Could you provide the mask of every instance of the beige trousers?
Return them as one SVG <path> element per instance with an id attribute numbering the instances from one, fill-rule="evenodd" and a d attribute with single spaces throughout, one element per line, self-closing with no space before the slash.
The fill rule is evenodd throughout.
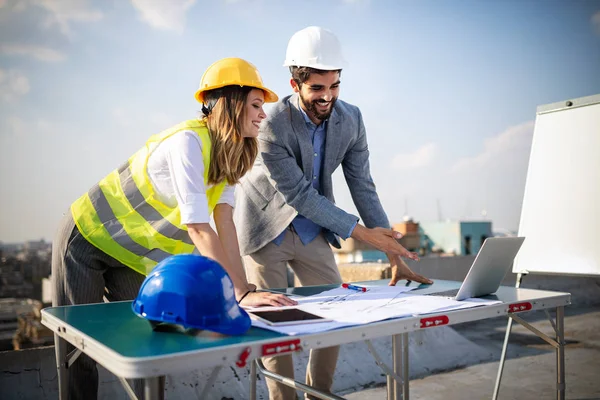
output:
<path id="1" fill-rule="evenodd" d="M 338 284 L 342 282 L 330 245 L 321 234 L 305 247 L 292 229 L 288 228 L 282 243 L 278 246 L 271 242 L 257 252 L 244 257 L 244 262 L 249 282 L 257 285 L 258 288 L 283 288 L 288 286 L 287 277 L 287 263 L 291 267 L 302 286 L 307 286 L 325 284 Z M 340 346 L 311 350 L 306 376 L 306 384 L 327 392 L 331 389 Z M 268 370 L 286 377 L 294 378 L 294 368 L 291 354 L 283 356 L 264 358 L 263 362 Z M 266 378 L 271 400 L 289 400 L 296 399 L 295 389 Z M 309 400 L 313 396 L 306 396 Z"/>

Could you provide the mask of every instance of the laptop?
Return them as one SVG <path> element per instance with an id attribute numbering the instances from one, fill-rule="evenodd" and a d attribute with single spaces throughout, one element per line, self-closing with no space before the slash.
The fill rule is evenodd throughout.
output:
<path id="1" fill-rule="evenodd" d="M 468 298 L 479 297 L 491 294 L 497 291 L 500 285 L 511 266 L 525 238 L 523 237 L 493 237 L 485 240 L 460 288 L 452 290 L 427 294 L 427 295 L 449 297 L 455 296 L 454 300 L 460 301 Z"/>

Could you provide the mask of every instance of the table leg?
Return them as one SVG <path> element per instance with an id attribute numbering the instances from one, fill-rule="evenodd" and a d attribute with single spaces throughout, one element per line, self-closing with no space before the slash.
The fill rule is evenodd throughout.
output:
<path id="1" fill-rule="evenodd" d="M 394 396 L 394 385 L 393 387 L 394 380 L 392 376 L 391 375 L 387 375 L 387 400 L 393 400 Z"/>
<path id="2" fill-rule="evenodd" d="M 503 372 L 506 356 L 508 344 L 509 339 L 512 327 L 513 320 L 509 315 L 508 319 L 506 331 L 500 359 L 498 372 L 493 394 L 492 400 L 497 400 Z M 518 273 L 516 281 L 515 288 L 519 288 L 525 275 L 522 273 Z"/>
<path id="3" fill-rule="evenodd" d="M 144 378 L 144 400 L 158 400 L 163 398 L 164 392 L 164 388 L 161 394 L 161 377 L 153 377 L 149 378 Z"/>
<path id="4" fill-rule="evenodd" d="M 512 327 L 513 319 L 509 317 L 506 330 L 505 337 L 501 353 L 496 381 L 495 385 L 492 399 L 495 400 L 498 398 L 499 391 L 505 362 L 508 344 L 509 339 Z"/>
<path id="5" fill-rule="evenodd" d="M 558 345 L 556 349 L 557 363 L 557 400 L 565 400 L 565 391 L 566 387 L 565 382 L 565 370 L 564 347 L 564 306 L 556 307 L 556 341 Z"/>
<path id="6" fill-rule="evenodd" d="M 249 399 L 252 400 L 256 400 L 256 392 L 257 378 L 256 361 L 252 360 L 250 364 L 250 394 Z"/>
<path id="7" fill-rule="evenodd" d="M 398 376 L 403 376 L 402 373 L 402 334 L 392 335 L 392 347 L 393 365 L 394 373 Z M 402 398 L 403 388 L 403 382 L 398 381 L 394 379 L 393 388 L 393 399 L 398 400 Z"/>
<path id="8" fill-rule="evenodd" d="M 68 400 L 68 382 L 67 357 L 67 342 L 58 335 L 54 334 L 55 351 L 57 371 L 58 376 L 59 396 L 59 400 Z"/>
<path id="9" fill-rule="evenodd" d="M 403 400 L 409 400 L 409 338 L 408 333 L 402 333 L 402 341 L 403 345 L 402 352 L 403 356 L 402 361 L 403 383 Z"/>
<path id="10" fill-rule="evenodd" d="M 327 400 L 343 400 L 345 399 L 332 393 L 326 392 L 320 390 L 302 383 L 295 380 L 272 372 L 267 370 L 261 360 L 257 359 L 256 361 L 257 369 L 262 373 L 265 378 L 274 380 L 285 385 L 302 391 L 317 398 Z"/>

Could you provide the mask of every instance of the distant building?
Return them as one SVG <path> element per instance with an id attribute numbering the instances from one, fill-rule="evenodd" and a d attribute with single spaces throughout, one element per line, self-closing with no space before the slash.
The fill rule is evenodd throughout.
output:
<path id="1" fill-rule="evenodd" d="M 44 260 L 49 260 L 51 257 L 52 243 L 46 242 L 43 239 L 38 241 L 28 241 L 24 243 L 23 247 L 23 251 L 26 260 L 38 258 Z"/>
<path id="2" fill-rule="evenodd" d="M 39 301 L 30 299 L 0 298 L 0 350 L 2 351 L 35 347 L 52 344 L 53 340 L 53 336 L 51 331 L 40 323 L 40 311 L 43 304 Z"/>
<path id="3" fill-rule="evenodd" d="M 393 224 L 392 229 L 402 234 L 404 236 L 397 241 L 409 251 L 418 252 L 421 247 L 421 236 L 419 223 L 415 222 L 411 217 L 405 215 L 404 221 L 399 223 Z"/>
<path id="4" fill-rule="evenodd" d="M 362 242 L 357 241 L 352 238 L 341 241 L 341 249 L 333 248 L 334 256 L 337 264 L 354 263 L 373 263 L 388 262 L 386 254 Z M 415 222 L 409 217 L 405 217 L 403 222 L 397 223 L 392 226 L 395 231 L 400 232 L 403 236 L 398 241 L 401 245 L 410 251 L 420 251 L 421 236 L 419 229 L 419 223 Z"/>
<path id="5" fill-rule="evenodd" d="M 42 293 L 42 279 L 50 275 L 51 269 L 51 244 L 41 240 L 39 241 L 29 241 L 23 244 L 1 244 L 0 271 L 0 298 L 26 298 L 41 299 Z"/>
<path id="6" fill-rule="evenodd" d="M 46 278 L 42 278 L 42 289 L 41 300 L 43 304 L 51 304 L 52 302 L 53 288 L 52 279 L 51 275 Z"/>
<path id="7" fill-rule="evenodd" d="M 26 264 L 14 258 L 3 258 L 0 262 L 0 298 L 29 298 L 34 297 L 35 288 L 31 280 L 26 278 Z"/>
<path id="8" fill-rule="evenodd" d="M 494 236 L 491 221 L 454 221 L 432 222 L 416 222 L 410 217 L 404 217 L 404 221 L 392 225 L 392 229 L 404 235 L 397 241 L 406 249 L 413 252 L 418 252 L 421 257 L 434 253 L 445 255 L 466 255 L 477 254 L 486 238 Z M 336 264 L 359 263 L 388 263 L 386 254 L 362 242 L 349 238 L 341 241 L 341 248 L 337 249 L 332 247 Z"/>
<path id="9" fill-rule="evenodd" d="M 341 240 L 341 249 L 339 249 L 332 247 L 335 259 L 337 264 L 373 262 L 387 262 L 387 257 L 384 253 L 362 242 L 355 240 L 352 237 L 345 240 Z"/>
<path id="10" fill-rule="evenodd" d="M 450 253 L 456 255 L 466 255 L 475 254 L 478 252 L 486 238 L 493 236 L 491 221 L 446 221 L 442 222 L 420 222 L 421 238 L 421 246 L 427 249 L 427 252 L 433 252 Z"/>

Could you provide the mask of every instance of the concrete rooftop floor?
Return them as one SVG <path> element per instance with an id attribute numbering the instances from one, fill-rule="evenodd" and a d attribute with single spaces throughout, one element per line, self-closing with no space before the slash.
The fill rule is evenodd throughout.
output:
<path id="1" fill-rule="evenodd" d="M 499 395 L 499 399 L 556 399 L 555 385 L 556 381 L 556 353 L 551 346 L 520 325 L 514 322 Z M 572 309 L 565 307 L 565 331 L 566 399 L 577 400 L 600 400 L 600 308 Z M 498 369 L 499 361 L 477 365 L 470 365 L 450 371 L 443 371 L 410 381 L 410 399 L 447 400 L 480 399 L 491 399 Z M 498 318 L 453 326 L 457 331 L 472 341 L 492 349 L 498 354 L 498 361 L 503 342 L 506 325 L 506 318 Z M 386 387 L 375 387 L 354 392 L 340 394 L 350 400 L 365 400 L 386 399 Z M 552 336 L 553 330 L 543 311 L 524 318 L 543 332 Z"/>

